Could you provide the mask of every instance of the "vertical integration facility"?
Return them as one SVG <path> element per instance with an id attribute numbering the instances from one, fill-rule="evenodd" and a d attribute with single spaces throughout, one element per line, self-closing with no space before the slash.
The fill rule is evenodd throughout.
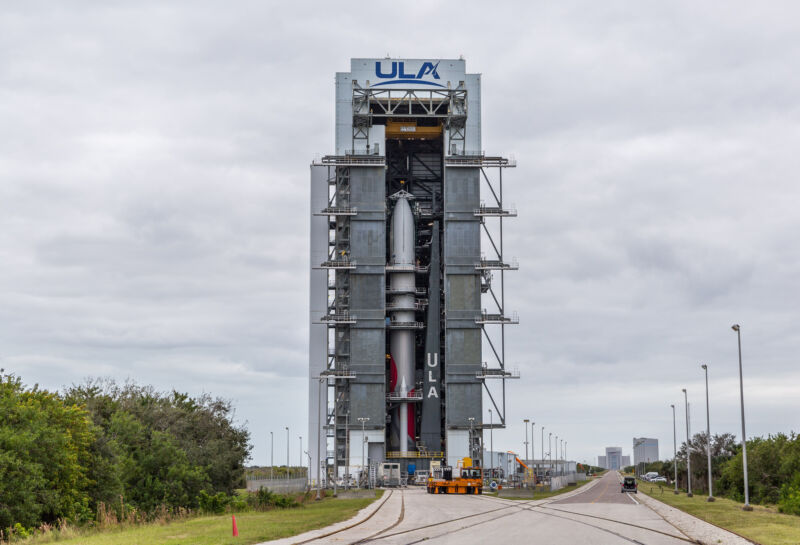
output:
<path id="1" fill-rule="evenodd" d="M 464 59 L 351 59 L 351 71 L 336 73 L 335 152 L 311 163 L 309 406 L 310 461 L 313 479 L 366 475 L 380 462 L 396 459 L 405 470 L 427 467 L 436 458 L 452 466 L 465 456 L 481 457 L 483 429 L 505 426 L 505 380 L 520 376 L 505 365 L 505 326 L 519 322 L 514 314 L 505 312 L 504 273 L 519 266 L 503 255 L 503 219 L 517 215 L 503 203 L 503 172 L 515 162 L 481 152 L 481 75 L 467 73 Z M 492 423 L 483 423 L 484 400 L 493 411 Z"/>

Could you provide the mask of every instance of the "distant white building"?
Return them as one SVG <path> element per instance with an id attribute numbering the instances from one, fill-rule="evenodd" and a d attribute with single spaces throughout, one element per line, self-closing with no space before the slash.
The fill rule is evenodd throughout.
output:
<path id="1" fill-rule="evenodd" d="M 597 465 L 602 468 L 607 468 L 607 460 L 606 456 L 602 455 L 598 456 L 598 463 Z"/>
<path id="2" fill-rule="evenodd" d="M 630 466 L 631 464 L 629 455 L 626 455 L 622 456 L 622 466 L 620 467 L 624 468 Z"/>
<path id="3" fill-rule="evenodd" d="M 633 440 L 633 449 L 634 465 L 644 462 L 646 463 L 658 461 L 659 460 L 658 439 L 654 438 L 635 438 Z"/>

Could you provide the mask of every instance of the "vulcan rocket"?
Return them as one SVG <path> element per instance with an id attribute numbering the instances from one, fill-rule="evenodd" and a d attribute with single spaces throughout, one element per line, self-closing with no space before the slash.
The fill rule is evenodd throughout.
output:
<path id="1" fill-rule="evenodd" d="M 396 195 L 390 234 L 391 246 L 391 255 L 390 264 L 394 267 L 389 279 L 392 294 L 390 302 L 390 320 L 395 323 L 413 323 L 415 319 L 415 295 L 416 291 L 414 262 L 415 254 L 415 232 L 414 217 L 408 199 L 412 196 L 405 192 L 401 192 Z M 414 393 L 415 383 L 415 333 L 413 329 L 392 329 L 390 333 L 389 345 L 390 349 L 390 389 L 401 399 L 408 398 Z M 414 405 L 402 400 L 391 419 L 391 437 L 401 454 L 414 451 L 416 431 Z"/>

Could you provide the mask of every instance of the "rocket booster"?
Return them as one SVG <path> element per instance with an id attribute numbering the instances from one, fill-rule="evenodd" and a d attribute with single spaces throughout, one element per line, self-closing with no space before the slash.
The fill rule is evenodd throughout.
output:
<path id="1" fill-rule="evenodd" d="M 406 195 L 400 195 L 397 199 L 394 208 L 391 229 L 391 264 L 403 270 L 391 273 L 389 279 L 392 293 L 390 313 L 392 322 L 415 322 L 415 276 L 414 269 L 415 247 L 415 230 L 413 214 Z M 392 391 L 405 398 L 415 391 L 415 335 L 413 330 L 405 329 L 397 329 L 390 332 L 391 379 L 390 386 Z M 413 451 L 415 442 L 415 421 L 413 404 L 401 402 L 392 419 L 391 434 L 397 442 L 398 450 L 402 453 Z"/>

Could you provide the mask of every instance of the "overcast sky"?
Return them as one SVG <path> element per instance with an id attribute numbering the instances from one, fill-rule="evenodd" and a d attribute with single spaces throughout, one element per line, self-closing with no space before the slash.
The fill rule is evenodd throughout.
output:
<path id="1" fill-rule="evenodd" d="M 28 2 L 0 7 L 0 367 L 53 390 L 94 375 L 231 398 L 253 435 L 255 464 L 268 462 L 269 430 L 275 431 L 276 463 L 285 463 L 285 426 L 290 426 L 292 463 L 298 463 L 298 435 L 307 436 L 308 163 L 317 155 L 334 151 L 334 72 L 349 70 L 350 57 L 466 58 L 468 71 L 483 73 L 483 149 L 516 157 L 519 166 L 506 174 L 506 196 L 520 212 L 506 227 L 506 254 L 519 257 L 521 271 L 507 275 L 507 308 L 520 314 L 520 324 L 508 332 L 508 362 L 523 374 L 508 387 L 508 429 L 494 433 L 495 449 L 523 449 L 524 417 L 536 421 L 535 450 L 540 453 L 540 424 L 567 440 L 569 457 L 594 462 L 605 446 L 617 445 L 630 455 L 633 436 L 659 437 L 662 457 L 672 453 L 671 403 L 680 404 L 678 430 L 684 430 L 681 387 L 689 388 L 694 432 L 704 428 L 701 361 L 710 366 L 712 432 L 740 433 L 736 338 L 730 324 L 741 322 L 749 436 L 800 430 L 800 327 L 797 320 L 800 301 L 800 9 L 795 2 L 427 2 L 417 9 L 392 2 Z"/>

